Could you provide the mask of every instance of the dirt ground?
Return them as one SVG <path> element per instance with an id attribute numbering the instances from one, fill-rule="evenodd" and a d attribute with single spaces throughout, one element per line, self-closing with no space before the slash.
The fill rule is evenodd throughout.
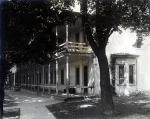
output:
<path id="1" fill-rule="evenodd" d="M 9 119 L 5 117 L 8 117 L 14 119 L 13 117 L 18 116 L 20 116 L 20 119 L 56 119 L 51 112 L 50 113 L 46 107 L 46 105 L 56 104 L 61 102 L 59 100 L 55 100 L 52 96 L 46 95 L 41 96 L 43 95 L 38 95 L 35 93 L 29 92 L 24 90 L 20 91 L 6 90 L 5 92 L 4 109 L 5 113 L 4 114 L 4 119 Z M 20 112 L 19 110 L 15 111 L 13 111 L 17 109 L 20 109 Z M 12 111 L 7 111 L 10 110 Z M 10 112 L 12 113 L 7 113 Z"/>
<path id="2" fill-rule="evenodd" d="M 101 104 L 100 102 L 100 98 L 87 98 L 84 100 L 76 101 L 72 101 L 64 102 L 57 104 L 47 106 L 48 110 L 57 118 L 55 119 L 150 119 L 150 93 L 142 92 L 138 93 L 136 93 L 128 97 L 124 96 L 119 97 L 115 96 L 114 99 L 115 108 L 116 112 L 113 116 L 107 116 L 103 115 L 102 110 Z"/>

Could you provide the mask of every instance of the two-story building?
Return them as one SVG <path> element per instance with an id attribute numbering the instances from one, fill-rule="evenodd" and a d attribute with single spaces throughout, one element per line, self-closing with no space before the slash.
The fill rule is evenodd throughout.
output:
<path id="1" fill-rule="evenodd" d="M 18 66 L 16 74 L 17 82 L 21 84 L 22 88 L 37 92 L 40 92 L 52 94 L 62 94 L 67 95 L 71 94 L 82 95 L 100 95 L 100 79 L 99 81 L 100 74 L 99 67 L 97 59 L 94 54 L 86 39 L 86 34 L 84 34 L 80 16 L 74 24 L 66 24 L 61 26 L 57 26 L 54 30 L 57 36 L 59 49 L 55 53 L 52 60 L 47 64 L 42 65 L 31 63 L 31 62 Z M 150 90 L 149 84 L 150 80 L 149 81 L 150 65 L 150 49 L 149 44 L 146 39 L 144 44 L 141 48 L 137 48 L 132 44 L 135 44 L 137 37 L 136 33 L 132 32 L 128 29 L 119 34 L 118 32 L 114 32 L 109 39 L 109 42 L 107 46 L 107 55 L 109 63 L 110 69 L 111 83 L 114 87 L 117 94 L 121 95 L 123 94 L 128 95 L 133 92 Z"/>

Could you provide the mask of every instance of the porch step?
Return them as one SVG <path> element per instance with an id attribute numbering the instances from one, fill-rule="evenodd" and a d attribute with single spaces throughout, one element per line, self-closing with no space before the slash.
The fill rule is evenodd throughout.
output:
<path id="1" fill-rule="evenodd" d="M 64 100 L 64 101 L 68 102 L 66 101 L 73 101 L 84 100 L 86 98 L 83 96 L 79 96 L 81 97 L 69 97 Z"/>
<path id="2" fill-rule="evenodd" d="M 58 95 L 51 95 L 55 98 L 53 99 L 60 100 L 64 101 L 66 98 L 66 97 Z"/>
<path id="3" fill-rule="evenodd" d="M 87 98 L 95 98 L 95 96 L 72 96 L 68 97 L 65 95 L 53 95 L 56 100 L 61 100 L 66 102 L 71 101 L 78 101 L 85 100 Z"/>

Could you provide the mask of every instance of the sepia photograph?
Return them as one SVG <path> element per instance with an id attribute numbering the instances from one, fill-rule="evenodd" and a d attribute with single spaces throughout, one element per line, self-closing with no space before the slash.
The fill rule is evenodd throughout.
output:
<path id="1" fill-rule="evenodd" d="M 150 119 L 150 24 L 150 0 L 0 0 L 0 119 Z"/>

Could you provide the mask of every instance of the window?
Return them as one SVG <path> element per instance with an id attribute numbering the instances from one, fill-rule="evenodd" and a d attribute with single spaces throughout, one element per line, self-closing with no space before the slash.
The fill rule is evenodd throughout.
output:
<path id="1" fill-rule="evenodd" d="M 124 72 L 125 74 L 124 69 L 124 65 L 119 65 L 119 84 L 122 84 L 124 81 Z"/>
<path id="2" fill-rule="evenodd" d="M 76 85 L 79 85 L 80 83 L 80 71 L 79 67 L 77 67 L 75 73 L 76 71 Z"/>
<path id="3" fill-rule="evenodd" d="M 48 72 L 46 72 L 45 75 L 45 84 L 48 84 Z"/>
<path id="4" fill-rule="evenodd" d="M 24 80 L 24 84 L 26 84 L 26 80 L 24 79 L 26 79 L 25 75 L 23 76 Z"/>
<path id="5" fill-rule="evenodd" d="M 34 82 L 35 78 L 33 73 L 33 78 L 32 83 L 34 86 Z"/>
<path id="6" fill-rule="evenodd" d="M 79 42 L 79 33 L 78 31 L 75 35 L 75 41 L 78 42 Z"/>
<path id="7" fill-rule="evenodd" d="M 39 74 L 39 84 L 41 84 L 41 71 Z"/>
<path id="8" fill-rule="evenodd" d="M 64 70 L 61 70 L 61 84 L 64 84 Z"/>
<path id="9" fill-rule="evenodd" d="M 134 65 L 129 65 L 129 82 L 130 84 L 134 84 Z"/>
<path id="10" fill-rule="evenodd" d="M 86 35 L 85 34 L 84 32 L 83 37 L 83 42 L 87 44 L 88 44 Z"/>
<path id="11" fill-rule="evenodd" d="M 38 85 L 38 73 L 36 73 L 36 85 Z"/>
<path id="12" fill-rule="evenodd" d="M 54 84 L 56 84 L 56 71 L 54 71 Z"/>
<path id="13" fill-rule="evenodd" d="M 50 72 L 50 83 L 53 84 L 53 72 Z"/>

